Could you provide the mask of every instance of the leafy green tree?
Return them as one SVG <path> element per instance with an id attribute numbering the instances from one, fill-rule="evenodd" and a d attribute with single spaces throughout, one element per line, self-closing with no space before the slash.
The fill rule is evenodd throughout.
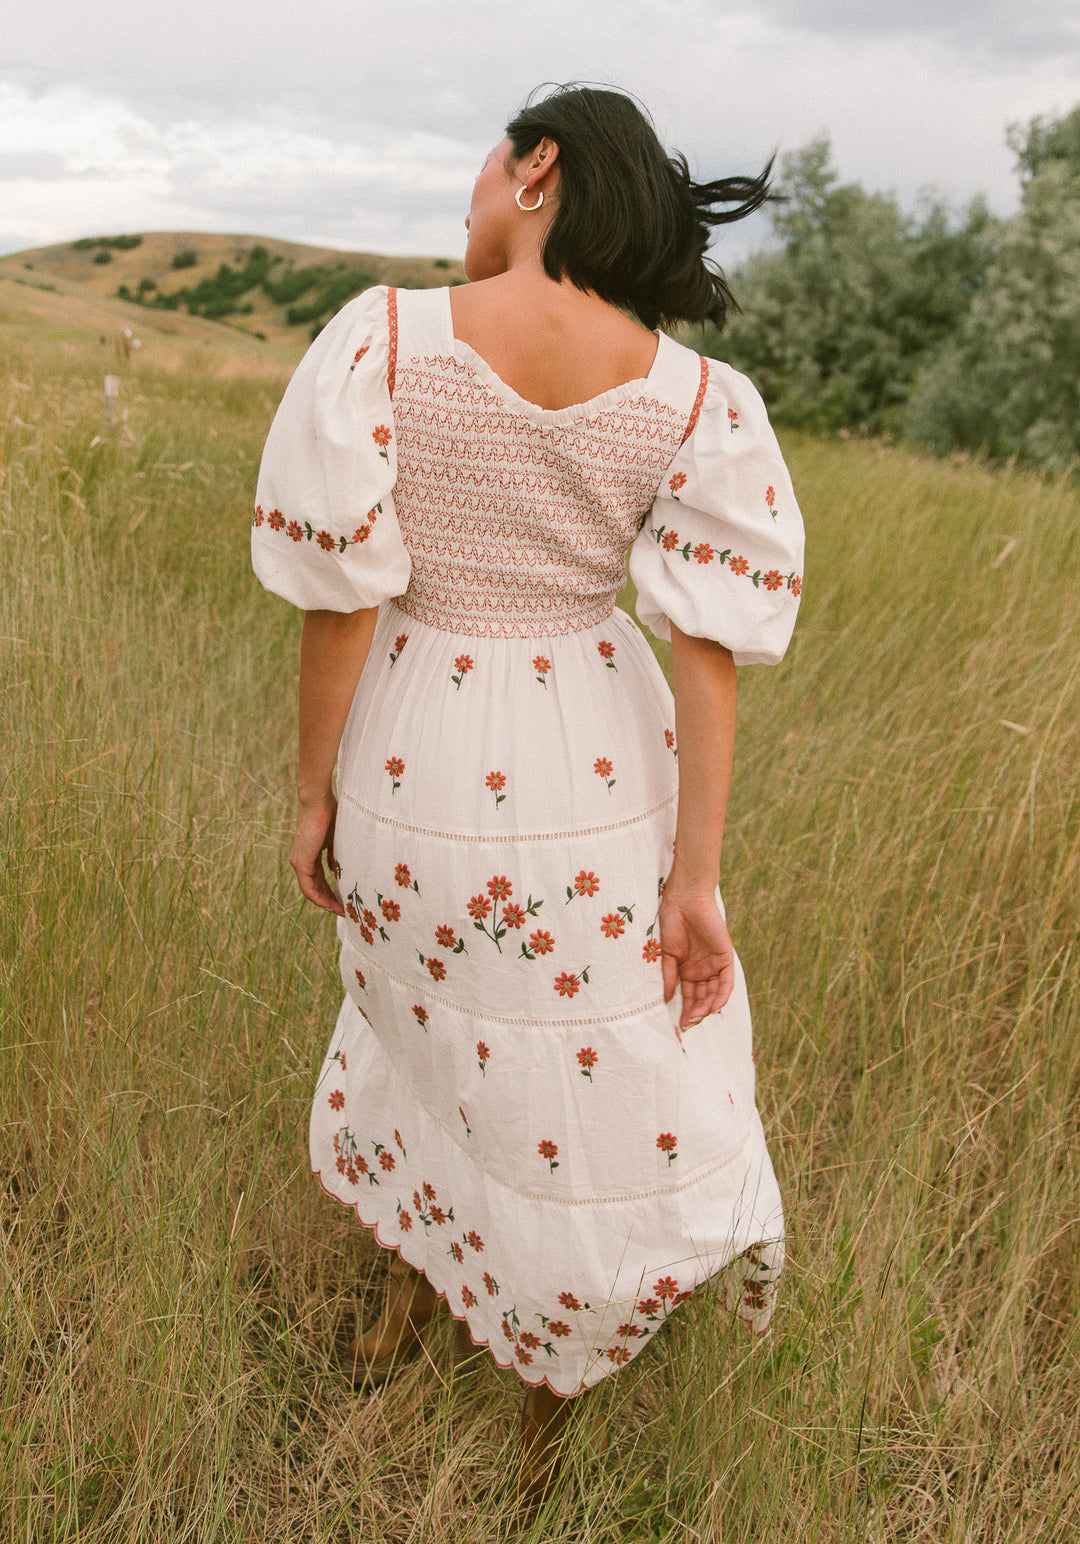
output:
<path id="1" fill-rule="evenodd" d="M 1000 226 L 983 293 L 976 299 L 964 323 L 922 375 L 905 415 L 908 433 L 941 452 L 956 447 L 984 450 L 995 456 L 1014 456 L 1058 470 L 1080 461 L 1080 110 L 1079 106 L 1062 118 L 1037 118 L 1010 131 L 1010 144 L 1017 155 L 1023 189 L 1020 213 Z"/>
<path id="2" fill-rule="evenodd" d="M 778 421 L 827 430 L 850 427 L 873 432 L 897 427 L 918 368 L 956 327 L 983 285 L 991 220 L 982 202 L 973 203 L 956 224 L 944 204 L 930 199 L 916 215 L 905 214 L 892 196 L 863 191 L 857 184 L 840 184 L 831 163 L 829 141 L 821 137 L 783 159 L 772 223 L 780 248 L 755 255 L 733 275 L 733 287 L 742 309 L 720 338 L 704 345 L 753 377 Z"/>

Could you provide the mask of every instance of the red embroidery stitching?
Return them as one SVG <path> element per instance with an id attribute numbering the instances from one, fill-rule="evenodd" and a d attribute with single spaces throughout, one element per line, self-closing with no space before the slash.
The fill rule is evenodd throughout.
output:
<path id="1" fill-rule="evenodd" d="M 709 380 L 709 370 L 707 357 L 701 356 L 700 361 L 700 381 L 694 404 L 681 441 L 680 446 L 685 443 L 692 433 L 697 423 Z"/>
<path id="2" fill-rule="evenodd" d="M 397 380 L 394 423 L 398 438 L 398 475 L 395 496 L 399 525 L 413 561 L 411 582 L 398 607 L 421 622 L 468 636 L 522 637 L 568 633 L 597 625 L 609 616 L 624 579 L 625 554 L 684 435 L 685 420 L 678 408 L 643 394 L 559 427 L 536 422 L 512 407 L 453 356 L 404 359 Z"/>
<path id="3" fill-rule="evenodd" d="M 387 287 L 388 340 L 388 354 L 387 377 L 389 395 L 393 398 L 395 389 L 397 356 L 398 330 L 397 291 L 395 287 Z"/>

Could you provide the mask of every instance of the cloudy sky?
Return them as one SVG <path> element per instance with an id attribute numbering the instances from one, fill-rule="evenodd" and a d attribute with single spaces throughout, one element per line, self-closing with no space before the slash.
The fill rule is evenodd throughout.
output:
<path id="1" fill-rule="evenodd" d="M 646 0 L 455 0 L 114 0 L 36 0 L 7 10 L 0 52 L 0 252 L 102 232 L 160 229 L 243 231 L 386 252 L 461 255 L 469 190 L 479 164 L 516 106 L 538 82 L 583 79 L 624 85 L 650 105 L 662 135 L 703 174 L 756 170 L 774 149 L 792 149 L 827 131 L 841 175 L 871 188 L 892 189 L 909 205 L 929 186 L 958 204 L 983 191 L 999 213 L 1015 206 L 1017 187 L 1003 133 L 1007 123 L 1080 103 L 1080 9 L 1073 0 Z M 766 233 L 751 222 L 726 234 L 719 254 L 731 262 Z"/>

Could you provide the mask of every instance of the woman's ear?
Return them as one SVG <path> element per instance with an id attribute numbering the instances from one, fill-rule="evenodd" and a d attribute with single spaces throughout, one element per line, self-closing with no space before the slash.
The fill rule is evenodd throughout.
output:
<path id="1" fill-rule="evenodd" d="M 557 184 L 557 177 L 552 181 L 547 181 L 549 175 L 556 167 L 559 154 L 559 145 L 549 137 L 545 136 L 517 165 L 516 172 L 529 192 L 543 181 L 547 191 L 551 191 Z"/>

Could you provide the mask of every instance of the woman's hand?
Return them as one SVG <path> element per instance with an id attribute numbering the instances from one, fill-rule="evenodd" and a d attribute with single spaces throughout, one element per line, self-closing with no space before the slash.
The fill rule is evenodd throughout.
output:
<path id="1" fill-rule="evenodd" d="M 334 873 L 333 841 L 337 802 L 331 794 L 318 800 L 301 804 L 298 810 L 296 830 L 289 860 L 303 894 L 312 903 L 337 915 L 344 915 L 344 908 L 326 875 L 322 859 L 325 852 L 327 868 Z"/>
<path id="2" fill-rule="evenodd" d="M 680 1030 L 691 1027 L 724 1006 L 734 988 L 734 951 L 727 928 L 712 891 L 681 890 L 669 879 L 660 907 L 659 924 L 662 955 L 661 960 L 665 1003 L 672 999 L 677 985 L 681 987 Z"/>

